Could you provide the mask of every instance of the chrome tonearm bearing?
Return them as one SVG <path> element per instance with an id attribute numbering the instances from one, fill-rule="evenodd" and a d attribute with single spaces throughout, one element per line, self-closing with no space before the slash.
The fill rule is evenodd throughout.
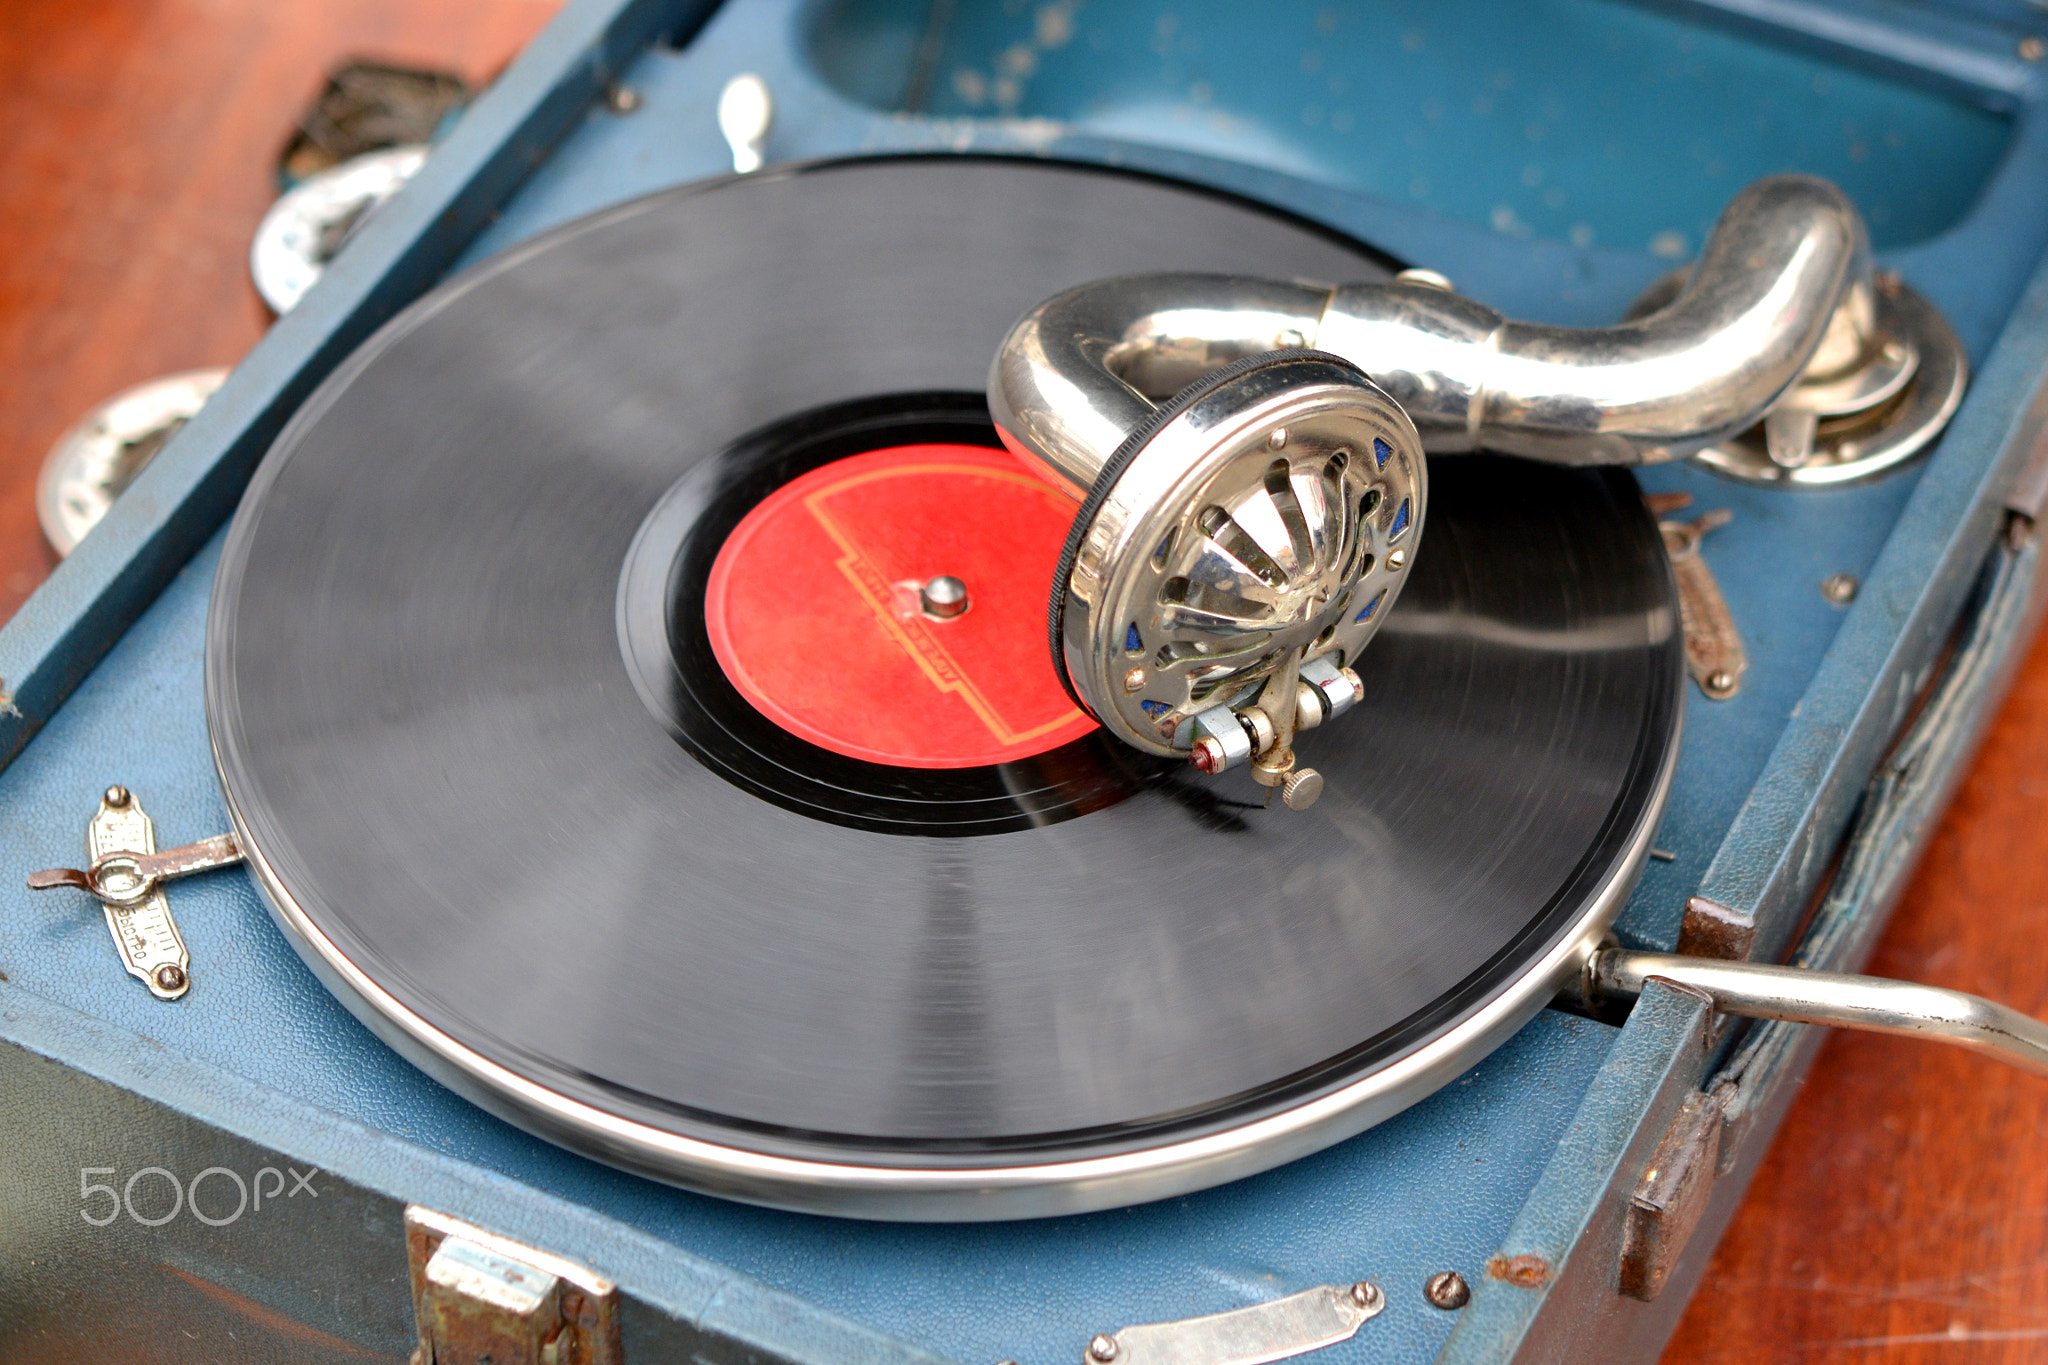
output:
<path id="1" fill-rule="evenodd" d="M 1692 269 L 1657 286 L 1616 326 L 1578 329 L 1512 321 L 1421 271 L 1384 283 L 1330 287 L 1195 273 L 1128 276 L 1091 283 L 1048 300 L 1016 323 L 992 364 L 988 394 L 998 432 L 1014 454 L 1082 502 L 1056 572 L 1048 618 L 1055 669 L 1077 699 L 1123 742 L 1215 772 L 1242 765 L 1297 809 L 1314 801 L 1322 779 L 1295 763 L 1292 739 L 1361 699 L 1354 662 L 1393 605 L 1416 555 L 1426 518 L 1428 454 L 1486 450 L 1563 464 L 1647 464 L 1694 455 L 1726 471 L 1789 484 L 1836 482 L 1875 472 L 1925 447 L 1953 415 L 1966 375 L 1960 345 L 1935 310 L 1894 277 L 1875 274 L 1862 218 L 1836 186 L 1807 176 L 1775 176 L 1749 186 L 1728 205 Z"/>

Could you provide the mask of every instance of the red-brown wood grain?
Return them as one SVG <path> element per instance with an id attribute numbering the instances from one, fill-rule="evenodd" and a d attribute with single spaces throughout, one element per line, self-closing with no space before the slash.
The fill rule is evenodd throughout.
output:
<path id="1" fill-rule="evenodd" d="M 319 92 L 328 69 L 357 54 L 454 69 L 478 84 L 517 52 L 554 12 L 558 0 L 6 0 L 0 7 L 0 620 L 11 615 L 51 568 L 32 506 L 36 471 L 47 448 L 86 410 L 121 389 L 180 369 L 233 363 L 251 347 L 269 321 L 246 272 L 250 237 L 274 194 L 273 167 L 301 109 Z"/>
<path id="2" fill-rule="evenodd" d="M 177 369 L 235 362 L 268 324 L 245 272 L 249 237 L 273 193 L 271 167 L 296 114 L 335 63 L 358 54 L 453 68 L 478 81 L 507 60 L 550 17 L 556 0 L 8 0 L 0 13 L 0 480 L 0 620 L 11 614 L 50 567 L 32 511 L 35 470 L 51 442 L 87 408 L 121 388 Z M 2048 1361 L 2048 1085 L 1948 1048 L 1846 1035 L 1828 1044 L 1666 1355 L 1667 1364 Z M 2038 1014 L 2048 1013 L 2048 639 L 2036 645 L 1883 941 L 1870 970 L 1977 991 Z"/>
<path id="3" fill-rule="evenodd" d="M 2048 1362 L 2048 1083 L 1952 1048 L 1894 1038 L 1841 1034 L 1827 1042 L 1665 1356 L 1665 1365 L 1715 1365 L 1755 1361 L 1905 1365 Z M 2040 1017 L 2048 1016 L 2048 633 L 2037 640 L 1867 970 L 1983 994 Z"/>

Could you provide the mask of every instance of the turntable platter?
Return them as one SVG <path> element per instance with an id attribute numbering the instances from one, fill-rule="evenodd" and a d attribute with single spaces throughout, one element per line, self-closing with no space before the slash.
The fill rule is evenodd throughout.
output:
<path id="1" fill-rule="evenodd" d="M 662 1179 L 768 1204 L 877 1217 L 989 1218 L 1073 1211 L 1181 1192 L 1270 1166 L 1363 1129 L 1455 1077 L 1543 1005 L 1576 948 L 1605 928 L 1641 864 L 1677 751 L 1683 658 L 1665 552 L 1629 476 L 1469 456 L 1434 462 L 1430 536 L 1399 606 L 1359 665 L 1367 697 L 1346 720 L 1301 741 L 1329 790 L 1308 813 L 1263 809 L 1249 780 L 1215 783 L 1107 740 L 1018 671 L 1045 668 L 1042 608 L 1058 537 L 1037 563 L 1029 489 L 1012 495 L 979 394 L 993 349 L 1023 310 L 1073 283 L 1136 270 L 1214 270 L 1337 281 L 1385 276 L 1380 257 L 1311 225 L 1231 199 L 1139 176 L 1039 162 L 935 158 L 835 163 L 674 190 L 571 224 L 448 283 L 389 324 L 323 386 L 264 460 L 228 540 L 208 628 L 208 715 L 230 808 L 274 912 L 302 955 L 359 1016 L 438 1078 L 543 1136 Z M 947 545 L 973 602 L 956 635 L 889 595 L 931 571 Z M 879 694 L 868 736 L 841 697 Z M 1012 616 L 1033 648 L 1007 653 Z"/>

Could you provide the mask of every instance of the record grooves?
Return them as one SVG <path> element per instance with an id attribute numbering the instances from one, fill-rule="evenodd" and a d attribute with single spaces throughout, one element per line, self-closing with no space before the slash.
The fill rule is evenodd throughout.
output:
<path id="1" fill-rule="evenodd" d="M 445 1082 L 542 1135 L 660 1177 L 766 1203 L 885 1217 L 1008 1217 L 1092 1207 L 1198 1187 L 1281 1162 L 1387 1117 L 1475 1062 L 1546 1001 L 1573 949 L 1612 918 L 1644 855 L 1676 757 L 1683 649 L 1663 545 L 1629 477 L 1474 456 L 1434 462 L 1430 537 L 1401 600 L 1359 666 L 1368 696 L 1350 716 L 1302 741 L 1330 790 L 1308 813 L 1262 809 L 1248 780 L 1211 782 L 1092 734 L 1008 762 L 947 767 L 878 764 L 799 738 L 732 684 L 707 629 L 705 588 L 730 533 L 779 489 L 834 462 L 919 445 L 992 446 L 977 393 L 995 344 L 1023 310 L 1072 283 L 1139 270 L 1197 269 L 1336 280 L 1386 277 L 1383 259 L 1320 228 L 1228 198 L 1140 176 L 1050 163 L 939 157 L 803 167 L 656 195 L 561 229 L 445 285 L 389 324 L 318 391 L 264 461 L 229 538 L 209 623 L 207 707 L 225 792 L 273 910 L 304 957 L 364 1020 Z"/>

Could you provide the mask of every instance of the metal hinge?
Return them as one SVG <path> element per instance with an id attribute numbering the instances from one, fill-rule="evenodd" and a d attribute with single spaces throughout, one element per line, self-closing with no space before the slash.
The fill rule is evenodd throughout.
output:
<path id="1" fill-rule="evenodd" d="M 1620 1293 L 1651 1302 L 1659 1295 L 1707 1208 L 1717 1173 L 1725 1092 L 1694 1093 L 1686 1097 L 1632 1193 L 1624 1230 L 1619 1281 Z"/>
<path id="2" fill-rule="evenodd" d="M 1730 961 L 1747 961 L 1751 954 L 1758 930 L 1753 913 L 1736 909 L 1706 897 L 1697 895 L 1689 898 L 1682 918 L 1677 950 L 1678 955 Z"/>
<path id="3" fill-rule="evenodd" d="M 411 1365 L 618 1365 L 621 1360 L 617 1286 L 588 1269 L 415 1204 L 405 1211 L 406 1241 L 419 1340 Z"/>

